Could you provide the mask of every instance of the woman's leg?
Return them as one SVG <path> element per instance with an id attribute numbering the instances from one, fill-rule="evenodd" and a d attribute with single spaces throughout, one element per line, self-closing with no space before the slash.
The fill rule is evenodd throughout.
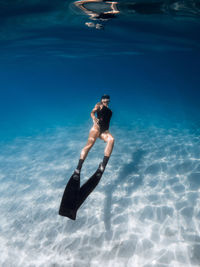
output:
<path id="1" fill-rule="evenodd" d="M 104 158 L 102 163 L 103 167 L 104 170 L 106 166 L 108 161 L 113 149 L 114 145 L 114 137 L 108 132 L 110 131 L 107 131 L 103 133 L 98 137 L 103 140 L 107 143 L 107 144 L 104 151 Z"/>
<path id="2" fill-rule="evenodd" d="M 85 200 L 96 187 L 100 181 L 100 180 L 105 169 L 105 167 L 111 154 L 114 143 L 114 139 L 111 134 L 107 131 L 104 133 L 103 133 L 98 137 L 100 138 L 106 142 L 107 142 L 107 144 L 106 146 L 104 159 L 102 163 L 100 163 L 99 167 L 95 173 L 81 186 L 79 193 L 79 199 L 77 203 L 77 209 L 82 205 Z"/>
<path id="3" fill-rule="evenodd" d="M 97 128 L 92 127 L 89 133 L 89 135 L 87 143 L 85 146 L 82 150 L 80 155 L 80 159 L 76 170 L 80 171 L 82 167 L 82 165 L 85 159 L 86 158 L 89 151 L 92 147 L 94 144 L 96 140 L 99 135 L 99 130 L 95 129 Z"/>
<path id="4" fill-rule="evenodd" d="M 92 147 L 94 144 L 96 140 L 99 135 L 99 131 L 93 127 L 92 127 L 89 133 L 89 135 L 87 143 L 84 148 L 83 148 L 81 152 L 80 159 L 86 160 L 84 159 L 86 158 L 89 151 Z"/>
<path id="5" fill-rule="evenodd" d="M 109 131 L 107 131 L 103 133 L 98 137 L 100 138 L 106 142 L 107 144 L 104 151 L 104 156 L 110 157 L 111 154 L 113 149 L 114 143 L 114 137 L 111 135 Z"/>

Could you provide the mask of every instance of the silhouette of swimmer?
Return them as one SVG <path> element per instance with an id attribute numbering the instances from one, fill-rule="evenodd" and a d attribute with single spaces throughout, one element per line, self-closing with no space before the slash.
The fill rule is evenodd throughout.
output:
<path id="1" fill-rule="evenodd" d="M 93 20 L 106 21 L 115 18 L 119 11 L 117 8 L 117 2 L 104 0 L 82 0 L 74 2 L 75 6 L 76 6 L 80 9 L 86 14 L 88 15 L 91 20 Z M 91 28 L 94 27 L 97 29 L 103 29 L 104 27 L 102 23 L 86 22 L 85 25 Z"/>
<path id="2" fill-rule="evenodd" d="M 138 14 L 142 16 L 143 15 L 164 15 L 183 16 L 188 17 L 195 16 L 199 16 L 200 9 L 199 0 L 193 0 L 189 1 L 181 0 L 166 0 L 147 2 L 149 1 L 120 2 L 105 0 L 81 0 L 73 3 L 86 14 L 88 15 L 91 20 L 100 20 L 96 25 L 94 22 L 86 22 L 85 25 L 89 27 L 94 27 L 97 29 L 104 29 L 102 22 L 107 21 L 114 18 L 121 13 L 121 14 L 130 15 Z"/>

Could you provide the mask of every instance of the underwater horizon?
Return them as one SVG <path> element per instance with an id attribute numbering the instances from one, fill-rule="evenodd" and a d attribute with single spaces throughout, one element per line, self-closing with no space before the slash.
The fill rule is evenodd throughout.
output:
<path id="1" fill-rule="evenodd" d="M 17 0 L 9 1 L 1 0 L 0 5 L 1 20 L 0 33 L 0 75 L 1 79 L 0 98 L 0 156 L 1 160 L 0 177 L 0 265 L 8 267 L 41 267 L 93 267 L 101 265 L 116 267 L 177 267 L 200 266 L 200 107 L 199 103 L 200 95 L 200 0 L 148 0 L 126 1 L 87 0 L 77 1 Z M 90 113 L 103 94 L 111 95 L 109 106 L 113 113 L 109 130 L 115 138 L 115 145 L 106 169 L 98 186 L 79 209 L 76 221 L 58 215 L 59 206 L 65 187 L 77 164 L 81 150 L 86 143 L 90 129 L 93 124 Z M 81 185 L 96 171 L 103 158 L 105 143 L 98 139 L 86 158 L 81 173 Z"/>

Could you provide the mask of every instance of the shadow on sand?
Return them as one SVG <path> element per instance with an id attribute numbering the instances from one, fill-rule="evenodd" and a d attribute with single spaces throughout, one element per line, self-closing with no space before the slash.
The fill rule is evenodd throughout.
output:
<path id="1" fill-rule="evenodd" d="M 141 162 L 143 157 L 146 153 L 144 150 L 140 149 L 132 153 L 132 160 L 130 163 L 126 164 L 123 165 L 117 177 L 113 183 L 109 184 L 106 188 L 106 197 L 104 207 L 104 220 L 105 228 L 107 232 L 111 231 L 111 212 L 112 196 L 118 185 L 123 183 L 128 182 L 128 188 L 127 193 L 129 193 L 135 190 L 141 185 L 143 181 L 143 177 L 139 170 L 139 166 Z M 134 175 L 137 174 L 139 175 L 133 178 L 132 175 Z"/>

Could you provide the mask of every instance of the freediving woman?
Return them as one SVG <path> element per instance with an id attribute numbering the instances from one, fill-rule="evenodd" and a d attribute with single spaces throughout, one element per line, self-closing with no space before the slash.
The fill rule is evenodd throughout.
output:
<path id="1" fill-rule="evenodd" d="M 93 120 L 93 126 L 90 130 L 88 139 L 87 143 L 83 149 L 82 149 L 79 161 L 77 167 L 75 171 L 78 175 L 80 173 L 82 166 L 83 163 L 86 158 L 88 153 L 94 144 L 97 138 L 99 138 L 106 142 L 107 144 L 105 148 L 103 162 L 99 165 L 100 170 L 104 171 L 105 168 L 112 152 L 114 144 L 114 138 L 109 131 L 109 126 L 112 113 L 108 106 L 110 101 L 110 96 L 108 95 L 104 95 L 101 97 L 101 101 L 97 103 L 91 113 L 91 116 Z M 96 118 L 95 114 L 96 112 L 97 116 Z"/>
<path id="2" fill-rule="evenodd" d="M 81 152 L 79 161 L 77 167 L 68 182 L 65 189 L 60 206 L 59 213 L 62 216 L 64 216 L 74 220 L 76 219 L 76 214 L 79 208 L 90 194 L 95 188 L 98 184 L 101 178 L 109 159 L 113 149 L 114 143 L 114 138 L 109 131 L 109 126 L 112 113 L 108 106 L 110 101 L 110 95 L 103 95 L 100 102 L 97 103 L 91 113 L 91 116 L 93 120 L 93 125 L 90 130 L 88 139 L 87 143 Z M 80 174 L 83 163 L 87 156 L 90 150 L 98 137 L 107 143 L 105 148 L 103 161 L 100 163 L 98 168 L 96 172 L 80 187 Z M 95 115 L 96 112 L 97 118 Z"/>

